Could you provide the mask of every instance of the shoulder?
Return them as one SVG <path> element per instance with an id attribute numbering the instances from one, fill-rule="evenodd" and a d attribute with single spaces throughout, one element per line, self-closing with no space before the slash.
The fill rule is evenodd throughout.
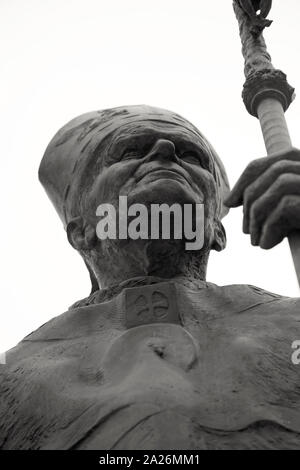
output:
<path id="1" fill-rule="evenodd" d="M 67 348 L 71 350 L 73 345 L 86 342 L 96 334 L 100 341 L 104 343 L 109 334 L 113 335 L 114 331 L 120 330 L 121 326 L 118 321 L 111 321 L 118 307 L 117 305 L 118 299 L 115 300 L 95 305 L 77 308 L 73 308 L 53 318 L 25 337 L 14 347 L 6 352 L 6 365 L 0 368 L 7 371 L 15 365 L 20 364 L 25 365 L 28 360 L 31 364 L 35 357 L 40 359 L 53 354 L 59 354 L 59 350 Z"/>
<path id="2" fill-rule="evenodd" d="M 256 312 L 262 314 L 278 313 L 286 315 L 297 315 L 299 318 L 300 310 L 300 297 L 295 298 L 284 296 L 271 292 L 265 290 L 256 286 L 250 285 L 237 285 L 217 286 L 213 284 L 208 284 L 208 289 L 212 296 L 219 297 L 221 302 L 226 305 L 230 305 L 236 313 L 248 312 Z"/>

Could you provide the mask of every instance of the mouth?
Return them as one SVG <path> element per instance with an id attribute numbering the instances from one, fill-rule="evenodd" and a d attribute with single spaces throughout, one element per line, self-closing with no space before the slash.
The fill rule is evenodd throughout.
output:
<path id="1" fill-rule="evenodd" d="M 173 169 L 163 168 L 154 168 L 154 169 L 146 171 L 137 178 L 136 182 L 139 182 L 146 177 L 150 176 L 151 175 L 157 179 L 169 179 L 184 180 L 191 185 L 193 183 L 192 182 L 188 176 L 179 171 Z"/>

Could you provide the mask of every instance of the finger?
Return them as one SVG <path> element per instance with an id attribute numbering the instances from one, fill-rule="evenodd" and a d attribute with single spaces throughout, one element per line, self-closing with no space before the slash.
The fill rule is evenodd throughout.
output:
<path id="1" fill-rule="evenodd" d="M 290 173 L 300 175 L 300 161 L 298 162 L 286 160 L 282 160 L 275 163 L 269 168 L 261 175 L 251 184 L 247 188 L 244 193 L 243 202 L 244 206 L 244 210 L 243 229 L 244 233 L 249 233 L 249 217 L 251 208 L 253 203 L 265 193 L 268 189 L 276 180 L 281 174 L 285 174 Z"/>
<path id="2" fill-rule="evenodd" d="M 270 215 L 264 224 L 259 244 L 261 248 L 266 249 L 272 248 L 278 244 L 294 230 L 300 229 L 300 196 L 296 195 L 289 195 L 282 198 L 278 206 Z"/>
<path id="3" fill-rule="evenodd" d="M 251 243 L 254 245 L 258 245 L 260 239 L 262 226 L 269 215 L 278 205 L 283 196 L 291 194 L 300 195 L 300 176 L 292 174 L 284 174 L 279 176 L 275 182 L 271 186 L 262 196 L 253 203 L 250 212 L 250 225 Z"/>
<path id="4" fill-rule="evenodd" d="M 252 161 L 245 170 L 235 185 L 230 194 L 228 198 L 224 202 L 227 207 L 237 207 L 243 203 L 243 198 L 244 192 L 249 185 L 254 181 L 271 166 L 275 163 L 281 160 L 300 161 L 300 151 L 297 149 L 292 149 L 288 152 L 286 152 L 277 154 Z"/>
<path id="5" fill-rule="evenodd" d="M 252 161 L 247 167 L 244 171 L 231 191 L 229 197 L 225 201 L 225 205 L 228 207 L 237 207 L 242 204 L 243 200 L 243 195 L 244 191 L 248 185 L 252 183 L 255 179 L 256 175 L 260 173 L 260 174 L 264 171 L 264 167 L 268 167 L 267 161 L 267 157 L 261 159 Z"/>

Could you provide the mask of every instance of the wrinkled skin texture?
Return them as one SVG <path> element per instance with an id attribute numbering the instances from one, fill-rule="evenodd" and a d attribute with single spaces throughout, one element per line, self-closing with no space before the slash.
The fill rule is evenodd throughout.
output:
<path id="1" fill-rule="evenodd" d="M 229 207 L 236 207 L 242 205 L 244 211 L 243 230 L 245 234 L 250 234 L 252 244 L 268 250 L 278 244 L 293 231 L 300 229 L 300 152 L 297 148 L 287 152 L 274 155 L 252 161 L 245 170 L 239 179 L 226 202 Z"/>
<path id="2" fill-rule="evenodd" d="M 207 259 L 210 249 L 223 250 L 226 241 L 224 229 L 220 221 L 219 206 L 215 176 L 215 163 L 203 140 L 193 132 L 177 125 L 148 122 L 124 126 L 105 142 L 89 169 L 90 180 L 81 202 L 81 217 L 69 223 L 67 230 L 70 242 L 80 252 L 95 273 L 99 283 L 104 287 L 140 275 L 156 275 L 167 277 L 185 272 L 189 269 L 194 271 L 194 276 L 205 278 Z M 128 206 L 134 203 L 141 203 L 148 206 L 153 203 L 159 204 L 166 203 L 190 204 L 205 203 L 205 244 L 200 252 L 185 252 L 183 240 L 97 240 L 96 227 L 99 219 L 96 215 L 97 206 L 108 202 L 118 209 L 119 196 L 128 196 Z M 161 264 L 162 255 L 166 262 Z"/>
<path id="3" fill-rule="evenodd" d="M 166 131 L 166 125 L 156 124 L 141 126 L 136 132 L 136 125 L 132 125 L 115 136 L 105 153 L 105 157 L 101 153 L 101 171 L 95 171 L 96 176 L 92 188 L 88 190 L 86 208 L 89 212 L 89 216 L 95 223 L 95 213 L 98 205 L 107 202 L 116 203 L 119 195 L 128 196 L 128 204 L 139 202 L 148 203 L 156 202 L 200 203 L 209 199 L 213 201 L 207 212 L 208 220 L 213 219 L 216 211 L 216 187 L 213 176 L 213 162 L 194 135 L 190 134 L 185 130 L 171 126 Z M 86 215 L 86 209 L 82 215 Z"/>

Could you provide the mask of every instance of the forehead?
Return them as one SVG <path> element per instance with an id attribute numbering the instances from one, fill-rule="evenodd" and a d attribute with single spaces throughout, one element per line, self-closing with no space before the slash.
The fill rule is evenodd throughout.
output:
<path id="1" fill-rule="evenodd" d="M 177 123 L 168 119 L 167 115 L 165 120 L 149 119 L 142 118 L 130 123 L 123 123 L 101 139 L 101 130 L 98 136 L 98 144 L 89 155 L 85 162 L 83 171 L 83 175 L 87 180 L 94 179 L 96 175 L 103 171 L 103 169 L 121 161 L 127 151 L 133 151 L 142 158 L 145 156 L 158 139 L 164 138 L 172 141 L 179 154 L 188 151 L 197 151 L 198 156 L 202 155 L 203 161 L 208 170 L 216 177 L 216 164 L 214 154 L 208 142 L 205 138 L 193 125 L 188 122 Z"/>
<path id="2" fill-rule="evenodd" d="M 109 153 L 124 149 L 133 143 L 141 146 L 149 144 L 160 138 L 166 138 L 171 140 L 176 144 L 184 143 L 186 144 L 190 143 L 198 147 L 204 152 L 209 153 L 209 147 L 203 136 L 193 127 L 189 127 L 189 122 L 186 126 L 165 121 L 160 122 L 148 120 L 147 121 L 137 122 L 124 125 L 115 131 L 107 143 L 107 150 Z"/>

